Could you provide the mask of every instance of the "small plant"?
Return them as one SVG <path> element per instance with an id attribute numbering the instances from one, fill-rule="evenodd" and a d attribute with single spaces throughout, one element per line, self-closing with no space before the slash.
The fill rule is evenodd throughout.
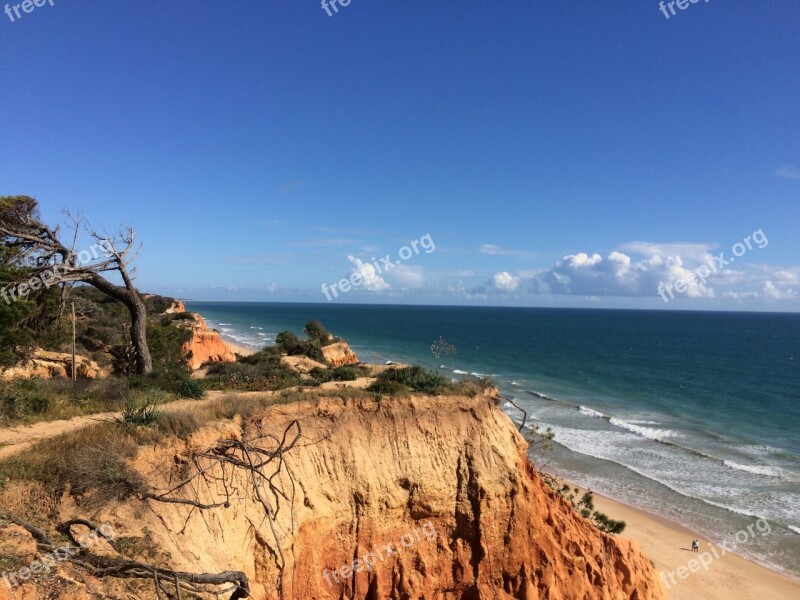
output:
<path id="1" fill-rule="evenodd" d="M 572 487 L 567 484 L 559 485 L 555 478 L 551 475 L 542 472 L 543 482 L 568 501 L 573 509 L 584 518 L 588 520 L 593 524 L 601 531 L 608 534 L 615 535 L 621 533 L 626 529 L 626 522 L 609 518 L 606 514 L 594 510 L 594 501 L 592 491 L 587 491 L 577 500 L 577 496 L 581 491 L 576 487 Z"/>
<path id="2" fill-rule="evenodd" d="M 204 396 L 205 391 L 202 385 L 199 381 L 192 379 L 182 379 L 177 386 L 177 392 L 179 396 L 183 398 L 200 399 Z"/>
<path id="3" fill-rule="evenodd" d="M 142 398 L 131 397 L 126 403 L 121 416 L 116 421 L 121 425 L 150 427 L 156 424 L 162 416 L 162 412 L 157 408 L 160 403 L 160 397 L 157 395 L 155 400 L 146 397 Z"/>
<path id="4" fill-rule="evenodd" d="M 529 432 L 526 436 L 526 440 L 529 444 L 529 454 L 543 458 L 542 454 L 552 452 L 553 448 L 553 442 L 555 434 L 551 427 L 547 427 L 543 432 L 539 425 L 533 425 Z M 549 463 L 549 460 L 536 470 L 542 471 Z M 559 492 L 563 495 L 563 489 Z"/>
<path id="5" fill-rule="evenodd" d="M 603 513 L 596 511 L 592 515 L 593 521 L 597 528 L 604 532 L 612 535 L 622 533 L 626 527 L 626 522 L 612 519 Z"/>

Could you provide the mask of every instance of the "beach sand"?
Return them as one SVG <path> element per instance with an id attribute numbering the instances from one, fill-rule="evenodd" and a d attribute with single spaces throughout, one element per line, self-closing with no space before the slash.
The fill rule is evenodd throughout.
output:
<path id="1" fill-rule="evenodd" d="M 800 600 L 800 581 L 773 571 L 732 553 L 722 556 L 721 547 L 714 545 L 720 558 L 714 558 L 710 542 L 698 534 L 675 523 L 594 493 L 595 509 L 606 514 L 611 518 L 625 521 L 628 525 L 620 537 L 635 540 L 655 565 L 657 572 L 664 575 L 663 580 L 670 600 Z M 712 558 L 707 571 L 698 562 L 690 565 L 690 561 L 698 558 L 707 551 L 706 560 Z M 700 553 L 692 553 L 690 549 L 693 538 L 700 540 Z M 681 571 L 685 578 L 680 577 L 677 570 L 684 567 Z"/>
<path id="2" fill-rule="evenodd" d="M 223 337 L 223 341 L 228 348 L 236 354 L 244 356 L 249 356 L 255 354 L 256 350 L 250 347 L 234 341 L 229 338 Z"/>

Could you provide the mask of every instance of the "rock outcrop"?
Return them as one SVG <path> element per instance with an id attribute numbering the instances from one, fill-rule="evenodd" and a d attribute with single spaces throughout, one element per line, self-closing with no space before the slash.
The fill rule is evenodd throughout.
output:
<path id="1" fill-rule="evenodd" d="M 360 362 L 357 356 L 349 346 L 347 342 L 342 340 L 322 347 L 322 352 L 325 359 L 332 367 L 337 367 L 346 365 L 357 364 Z"/>
<path id="2" fill-rule="evenodd" d="M 175 482 L 186 479 L 190 455 L 203 454 L 202 467 L 211 485 L 192 485 L 183 492 L 184 499 L 218 507 L 203 511 L 189 505 L 132 499 L 109 505 L 93 517 L 96 522 L 111 522 L 122 536 L 136 536 L 146 528 L 153 554 L 170 557 L 170 568 L 210 574 L 234 569 L 248 575 L 252 599 L 285 599 L 602 600 L 666 600 L 666 596 L 651 564 L 634 543 L 602 534 L 545 485 L 526 457 L 526 443 L 492 396 L 468 397 L 368 398 L 350 399 L 330 398 L 268 407 L 264 413 L 204 428 L 183 441 L 141 448 L 131 464 L 153 490 L 175 490 Z M 248 470 L 214 467 L 212 447 L 221 439 L 261 440 L 265 450 L 275 450 L 274 444 L 295 421 L 302 433 L 301 441 L 269 465 L 268 481 L 282 491 L 280 496 L 272 496 L 264 478 L 257 494 Z M 60 510 L 62 519 L 84 516 L 74 503 L 64 503 Z M 264 497 L 273 519 L 265 515 Z"/>
<path id="3" fill-rule="evenodd" d="M 0 372 L 0 379 L 7 380 L 18 378 L 25 379 L 38 378 L 42 379 L 65 378 L 72 378 L 72 353 L 51 352 L 39 349 L 34 352 L 29 360 Z M 76 355 L 76 368 L 77 378 L 84 379 L 94 379 L 100 376 L 108 376 L 108 371 L 102 368 L 95 362 L 84 356 Z"/>
<path id="4" fill-rule="evenodd" d="M 178 314 L 187 312 L 184 301 L 180 300 L 176 300 L 163 314 Z"/>
<path id="5" fill-rule="evenodd" d="M 188 357 L 188 366 L 193 372 L 207 362 L 236 362 L 236 355 L 225 343 L 217 330 L 209 329 L 204 319 L 200 315 L 192 313 L 194 320 L 187 321 L 192 336 L 182 347 L 183 354 Z M 177 310 L 174 312 L 186 312 Z"/>
<path id="6" fill-rule="evenodd" d="M 328 366 L 305 356 L 282 356 L 280 361 L 296 373 L 305 374 L 309 374 L 312 370 L 317 369 L 326 370 Z"/>

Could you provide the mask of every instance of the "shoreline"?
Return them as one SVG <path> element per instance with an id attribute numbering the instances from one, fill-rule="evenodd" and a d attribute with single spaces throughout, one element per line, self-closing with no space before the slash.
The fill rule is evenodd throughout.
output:
<path id="1" fill-rule="evenodd" d="M 620 538 L 634 540 L 653 563 L 671 600 L 696 600 L 700 598 L 711 600 L 744 600 L 768 598 L 778 600 L 800 598 L 800 580 L 787 573 L 783 573 L 769 568 L 755 561 L 733 553 L 724 553 L 722 547 L 686 527 L 661 516 L 644 510 L 632 504 L 609 498 L 593 491 L 595 509 L 614 519 L 625 521 L 627 525 Z M 691 552 L 690 547 L 692 539 L 700 540 L 700 549 L 698 553 Z M 579 489 L 582 493 L 587 490 L 569 481 L 556 477 L 560 481 Z M 701 562 L 700 557 L 708 564 L 707 570 Z M 754 528 L 755 535 L 761 535 Z"/>
<path id="2" fill-rule="evenodd" d="M 238 354 L 244 356 L 250 356 L 256 353 L 258 351 L 253 348 L 236 341 L 220 333 L 220 338 L 223 342 L 234 354 Z"/>
<path id="3" fill-rule="evenodd" d="M 692 530 L 663 516 L 649 512 L 633 504 L 610 498 L 594 492 L 595 509 L 605 513 L 612 518 L 626 521 L 627 527 L 619 537 L 636 541 L 645 554 L 654 564 L 670 599 L 675 600 L 696 600 L 700 598 L 714 600 L 774 598 L 778 600 L 800 598 L 800 580 L 791 574 L 774 570 L 755 561 L 731 552 L 713 559 L 706 572 L 701 566 L 697 572 L 690 571 L 690 562 L 705 552 L 710 552 L 713 545 L 721 553 L 720 547 Z M 223 340 L 236 354 L 250 355 L 257 351 L 220 333 Z M 692 553 L 689 548 L 692 539 L 700 540 L 700 553 Z M 586 489 L 558 476 L 558 480 L 579 488 L 582 492 Z M 686 568 L 683 579 L 677 571 L 682 568 Z"/>

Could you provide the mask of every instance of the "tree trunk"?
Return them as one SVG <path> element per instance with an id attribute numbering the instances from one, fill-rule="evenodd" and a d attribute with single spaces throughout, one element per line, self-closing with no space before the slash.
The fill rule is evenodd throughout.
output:
<path id="1" fill-rule="evenodd" d="M 152 360 L 147 342 L 147 314 L 145 305 L 138 297 L 134 297 L 133 302 L 128 305 L 131 316 L 131 340 L 134 348 L 136 359 L 136 370 L 137 374 L 148 374 L 152 372 L 153 368 Z"/>
<path id="2" fill-rule="evenodd" d="M 142 375 L 150 374 L 153 369 L 153 364 L 147 341 L 147 309 L 132 284 L 126 287 L 116 286 L 98 275 L 94 274 L 86 280 L 91 285 L 110 296 L 122 302 L 129 311 L 131 319 L 130 333 L 136 360 L 136 373 Z M 125 277 L 127 284 L 129 279 Z"/>

